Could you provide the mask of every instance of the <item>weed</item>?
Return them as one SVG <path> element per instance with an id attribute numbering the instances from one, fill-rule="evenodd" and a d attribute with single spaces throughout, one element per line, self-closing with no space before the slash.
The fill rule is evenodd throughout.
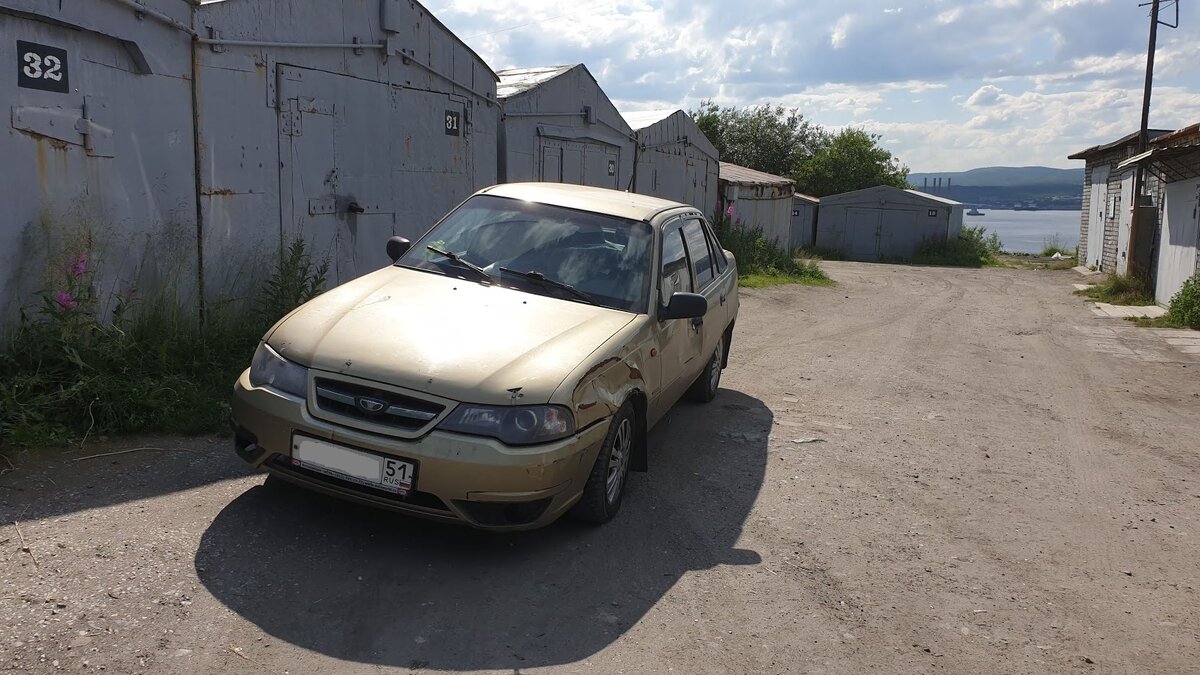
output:
<path id="1" fill-rule="evenodd" d="M 260 298 L 255 309 L 260 319 L 269 325 L 292 309 L 316 296 L 326 283 L 329 263 L 327 258 L 315 265 L 303 239 L 296 238 L 285 252 L 275 273 L 266 281 Z"/>
<path id="2" fill-rule="evenodd" d="M 202 327 L 192 312 L 168 295 L 142 300 L 132 288 L 116 296 L 110 321 L 97 316 L 99 302 L 86 253 L 80 253 L 52 278 L 54 288 L 43 290 L 39 306 L 22 312 L 22 320 L 0 355 L 0 444 L 43 445 L 91 435 L 149 432 L 193 434 L 220 431 L 228 426 L 230 387 L 239 372 L 246 367 L 262 334 L 281 315 L 292 308 L 284 305 L 290 297 L 302 302 L 318 293 L 324 282 L 324 268 L 305 258 L 303 244 L 293 244 L 284 263 L 265 285 L 255 311 L 235 313 L 229 306 L 214 311 Z"/>
<path id="3" fill-rule="evenodd" d="M 1076 291 L 1075 294 L 1100 302 L 1117 305 L 1143 306 L 1156 304 L 1145 283 L 1134 277 L 1111 275 L 1100 283 L 1085 289 Z"/>
<path id="4" fill-rule="evenodd" d="M 1169 304 L 1167 317 L 1171 322 L 1179 327 L 1188 327 L 1193 329 L 1200 330 L 1200 273 L 1185 281 L 1181 288 L 1172 298 Z"/>
<path id="5" fill-rule="evenodd" d="M 752 227 L 732 218 L 731 213 L 717 213 L 713 221 L 715 233 L 722 246 L 734 254 L 738 265 L 739 283 L 744 286 L 754 283 L 764 285 L 773 285 L 785 283 L 795 283 L 813 285 L 834 285 L 819 265 L 819 258 L 802 258 L 783 250 L 767 239 L 760 228 Z M 749 277 L 757 277 L 755 281 L 747 282 Z"/>
<path id="6" fill-rule="evenodd" d="M 1077 257 L 1078 247 L 1073 250 L 1069 250 L 1063 246 L 1059 234 L 1056 233 L 1050 237 L 1044 238 L 1043 242 L 1044 246 L 1040 254 L 1041 257 L 1051 257 L 1057 254 L 1067 257 Z"/>
<path id="7" fill-rule="evenodd" d="M 952 239 L 926 239 L 920 246 L 917 253 L 911 260 L 912 264 L 925 265 L 974 267 L 995 266 L 1002 251 L 1002 244 L 997 233 L 993 232 L 989 235 L 983 226 L 964 226 L 959 237 Z"/>

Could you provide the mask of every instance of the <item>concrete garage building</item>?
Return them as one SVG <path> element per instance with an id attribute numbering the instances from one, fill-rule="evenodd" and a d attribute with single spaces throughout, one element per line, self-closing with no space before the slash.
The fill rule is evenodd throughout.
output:
<path id="1" fill-rule="evenodd" d="M 820 199 L 812 196 L 796 193 L 793 197 L 793 203 L 791 221 L 792 240 L 794 246 L 815 246 L 816 230 L 819 215 Z"/>
<path id="2" fill-rule="evenodd" d="M 632 185 L 635 148 L 634 133 L 584 65 L 574 65 L 513 69 L 498 72 L 500 82 L 497 93 L 503 105 L 503 118 L 498 157 L 500 182 L 549 181 L 627 190 Z"/>
<path id="3" fill-rule="evenodd" d="M 330 257 L 331 283 L 340 283 L 390 263 L 383 245 L 393 233 L 414 239 L 472 191 L 495 182 L 499 108 L 496 98 L 497 77 L 487 64 L 420 4 L 411 0 L 227 0 L 198 7 L 196 18 L 200 39 L 196 85 L 201 155 L 199 180 L 206 288 L 211 294 L 226 294 L 254 275 L 255 258 L 246 256 L 246 250 L 272 251 L 299 236 L 308 241 L 317 255 Z"/>
<path id="4" fill-rule="evenodd" d="M 962 232 L 963 208 L 961 203 L 913 190 L 906 190 L 888 186 L 879 186 L 821 198 L 820 217 L 817 224 L 816 247 L 839 251 L 849 258 L 859 260 L 906 259 L 916 254 L 922 242 L 929 239 L 947 239 L 956 237 Z"/>
<path id="5" fill-rule="evenodd" d="M 1140 162 L 1162 185 L 1161 227 L 1158 233 L 1154 268 L 1156 272 L 1155 299 L 1158 304 L 1167 306 L 1186 280 L 1200 272 L 1200 161 L 1200 124 L 1195 124 L 1169 134 L 1162 135 L 1153 140 L 1149 151 L 1126 163 Z"/>
<path id="6" fill-rule="evenodd" d="M 52 3 L 41 0 L 0 0 L 0 106 L 4 113 L 0 136 L 0 197 L 6 212 L 0 223 L 0 332 L 14 321 L 20 308 L 33 303 L 38 289 L 61 287 L 68 258 L 84 253 L 102 299 L 128 287 L 168 289 L 194 300 L 197 277 L 195 161 L 191 99 L 191 36 L 179 30 L 190 24 L 191 5 L 183 0 L 147 0 L 145 21 L 121 3 L 110 1 Z"/>
<path id="7" fill-rule="evenodd" d="M 719 157 L 716 149 L 686 112 L 677 109 L 626 113 L 621 114 L 634 131 L 637 139 L 634 191 L 640 193 L 692 205 L 710 216 L 716 207 L 719 176 Z"/>
<path id="8" fill-rule="evenodd" d="M 767 240 L 787 252 L 805 242 L 793 241 L 791 222 L 793 205 L 794 183 L 790 179 L 758 171 L 726 162 L 720 162 L 719 189 L 718 205 L 721 211 L 727 212 L 732 207 L 734 221 L 750 227 L 760 228 Z"/>
<path id="9" fill-rule="evenodd" d="M 1084 189 L 1080 231 L 1080 264 L 1102 271 L 1126 274 L 1128 270 L 1129 242 L 1133 199 L 1134 167 L 1127 165 L 1117 168 L 1122 163 L 1137 153 L 1138 131 L 1112 142 L 1095 146 L 1073 154 L 1067 158 L 1085 161 Z M 1156 211 L 1147 227 L 1140 227 L 1141 246 L 1148 251 L 1152 243 L 1153 233 L 1158 229 L 1158 216 Z M 1153 196 L 1155 205 L 1160 203 L 1162 186 L 1156 177 L 1148 173 L 1145 183 L 1145 194 Z M 1170 132 L 1164 130 L 1149 130 L 1149 138 L 1153 139 Z"/>
<path id="10" fill-rule="evenodd" d="M 23 67 L 1 69 L 0 98 L 8 128 L 0 136 L 5 170 L 0 195 L 11 209 L 0 225 L 0 327 L 9 322 L 70 256 L 86 248 L 102 300 L 125 288 L 176 295 L 191 305 L 242 297 L 273 269 L 282 248 L 295 238 L 304 237 L 315 257 L 330 259 L 330 283 L 338 283 L 388 263 L 383 244 L 392 233 L 415 237 L 474 189 L 496 182 L 496 150 L 500 108 L 496 99 L 496 77 L 489 67 L 415 0 L 229 0 L 207 3 L 184 0 L 96 0 L 50 4 L 42 0 L 0 0 L 0 58 Z"/>

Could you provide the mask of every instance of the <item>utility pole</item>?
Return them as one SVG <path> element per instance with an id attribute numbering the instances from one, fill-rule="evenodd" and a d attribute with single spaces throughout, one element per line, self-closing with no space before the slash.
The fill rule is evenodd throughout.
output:
<path id="1" fill-rule="evenodd" d="M 1149 39 L 1141 120 L 1137 148 L 1137 155 L 1145 152 L 1149 143 L 1148 127 L 1158 26 L 1160 22 L 1160 10 L 1161 0 L 1152 0 L 1147 3 L 1141 3 L 1140 7 L 1151 6 Z M 1144 263 L 1137 255 L 1141 213 L 1141 196 L 1144 189 L 1144 167 L 1139 163 L 1135 170 L 1133 202 L 1129 207 L 1133 209 L 1130 224 L 1128 274 L 1149 283 L 1150 265 Z M 1167 0 L 1176 6 L 1176 24 L 1163 24 L 1172 27 L 1178 27 L 1178 0 Z"/>

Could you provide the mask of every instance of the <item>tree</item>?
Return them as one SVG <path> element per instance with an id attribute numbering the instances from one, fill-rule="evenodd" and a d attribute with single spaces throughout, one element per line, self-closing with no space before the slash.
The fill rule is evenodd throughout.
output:
<path id="1" fill-rule="evenodd" d="M 798 163 L 791 176 L 796 183 L 796 191 L 819 197 L 882 185 L 889 185 L 901 188 L 907 188 L 908 167 L 903 165 L 888 151 L 879 145 L 880 136 L 858 128 L 847 128 L 835 134 L 826 134 L 811 156 Z"/>
<path id="2" fill-rule="evenodd" d="M 747 108 L 721 107 L 710 100 L 703 100 L 698 109 L 689 113 L 708 139 L 717 149 L 722 160 L 772 174 L 785 176 L 810 155 L 821 139 L 822 130 L 808 121 L 797 110 L 764 104 Z"/>

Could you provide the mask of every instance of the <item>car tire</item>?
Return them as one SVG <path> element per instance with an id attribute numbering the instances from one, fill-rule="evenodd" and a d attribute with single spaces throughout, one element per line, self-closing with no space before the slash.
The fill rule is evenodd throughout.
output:
<path id="1" fill-rule="evenodd" d="M 723 334 L 718 341 L 713 353 L 705 367 L 697 379 L 691 386 L 687 392 L 688 399 L 705 403 L 713 400 L 719 387 L 724 360 L 725 337 Z"/>
<path id="2" fill-rule="evenodd" d="M 618 511 L 623 500 L 633 451 L 637 445 L 636 438 L 637 430 L 636 417 L 631 401 L 626 401 L 614 416 L 585 484 L 582 497 L 571 509 L 570 514 L 575 519 L 594 524 L 602 524 L 612 519 Z"/>

